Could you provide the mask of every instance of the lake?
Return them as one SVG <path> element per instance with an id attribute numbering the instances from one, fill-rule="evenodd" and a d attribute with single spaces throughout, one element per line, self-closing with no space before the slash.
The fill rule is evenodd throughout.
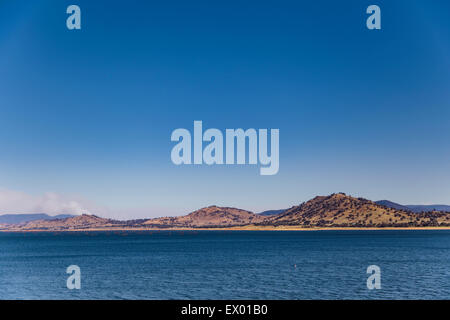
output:
<path id="1" fill-rule="evenodd" d="M 446 299 L 450 298 L 450 230 L 400 230 L 356 231 L 170 231 L 112 232 L 22 233 L 0 233 L 0 299 Z M 81 290 L 69 290 L 66 285 L 67 277 L 66 268 L 71 265 L 78 265 L 81 271 Z M 366 283 L 368 276 L 366 270 L 369 265 L 378 265 L 381 270 L 381 290 L 368 290 Z"/>

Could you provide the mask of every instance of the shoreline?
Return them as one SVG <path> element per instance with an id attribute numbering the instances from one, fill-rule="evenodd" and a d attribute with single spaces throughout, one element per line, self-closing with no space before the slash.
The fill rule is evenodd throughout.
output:
<path id="1" fill-rule="evenodd" d="M 101 228 L 79 229 L 51 230 L 34 229 L 24 230 L 17 229 L 5 230 L 0 230 L 0 232 L 7 233 L 43 233 L 48 232 L 52 233 L 73 232 L 115 232 L 152 231 L 160 232 L 158 231 L 371 231 L 394 230 L 401 230 L 405 231 L 412 230 L 450 230 L 450 226 L 426 227 L 314 227 L 308 228 L 293 226 L 267 227 L 257 226 L 240 226 L 238 227 L 210 228 Z"/>

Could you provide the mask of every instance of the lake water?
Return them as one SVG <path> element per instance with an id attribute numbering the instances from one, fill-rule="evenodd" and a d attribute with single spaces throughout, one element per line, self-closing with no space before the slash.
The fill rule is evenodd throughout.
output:
<path id="1" fill-rule="evenodd" d="M 443 230 L 429 231 L 387 231 L 198 231 L 58 233 L 0 233 L 0 299 L 6 299 L 450 299 L 450 231 Z M 69 290 L 66 286 L 66 268 L 70 265 L 78 265 L 81 269 L 81 290 Z M 378 265 L 381 269 L 381 290 L 368 290 L 366 284 L 367 277 L 366 270 L 369 265 Z"/>

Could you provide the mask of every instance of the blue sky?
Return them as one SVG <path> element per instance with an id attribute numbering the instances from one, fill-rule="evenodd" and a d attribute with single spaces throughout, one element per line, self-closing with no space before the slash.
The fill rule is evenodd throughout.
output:
<path id="1" fill-rule="evenodd" d="M 122 218 L 183 214 L 210 204 L 234 206 L 255 211 L 289 207 L 319 194 L 342 192 L 375 200 L 388 199 L 406 204 L 450 203 L 450 4 L 446 1 L 248 1 L 166 1 L 158 3 L 147 1 L 7 1 L 0 2 L 0 191 L 0 212 L 43 210 L 57 212 L 78 205 L 93 213 Z M 202 120 L 204 128 L 280 128 L 280 170 L 276 176 L 259 176 L 259 166 L 176 166 L 170 161 L 171 133 L 176 128 L 192 129 L 194 120 Z M 70 31 L 66 28 L 66 7 L 71 4 L 80 5 L 82 13 L 82 30 Z M 366 7 L 372 4 L 381 6 L 382 30 L 366 29 Z M 50 193 L 54 206 L 43 205 Z"/>

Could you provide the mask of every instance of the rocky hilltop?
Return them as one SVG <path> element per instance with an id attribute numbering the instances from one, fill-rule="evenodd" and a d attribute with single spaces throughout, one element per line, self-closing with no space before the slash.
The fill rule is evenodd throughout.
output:
<path id="1" fill-rule="evenodd" d="M 178 217 L 167 217 L 147 220 L 143 225 L 155 227 L 177 227 L 188 228 L 211 227 L 223 227 L 238 226 L 261 223 L 267 219 L 264 216 L 258 215 L 248 211 L 240 209 L 227 207 L 210 206 L 195 211 L 187 215 Z"/>
<path id="2" fill-rule="evenodd" d="M 265 224 L 277 226 L 278 225 L 295 225 L 309 227 L 417 227 L 450 225 L 450 213 L 433 211 L 432 212 L 416 213 L 410 211 L 397 209 L 381 205 L 369 200 L 362 198 L 355 198 L 342 193 L 337 193 L 327 196 L 318 196 L 298 206 L 293 207 L 265 222 Z"/>

